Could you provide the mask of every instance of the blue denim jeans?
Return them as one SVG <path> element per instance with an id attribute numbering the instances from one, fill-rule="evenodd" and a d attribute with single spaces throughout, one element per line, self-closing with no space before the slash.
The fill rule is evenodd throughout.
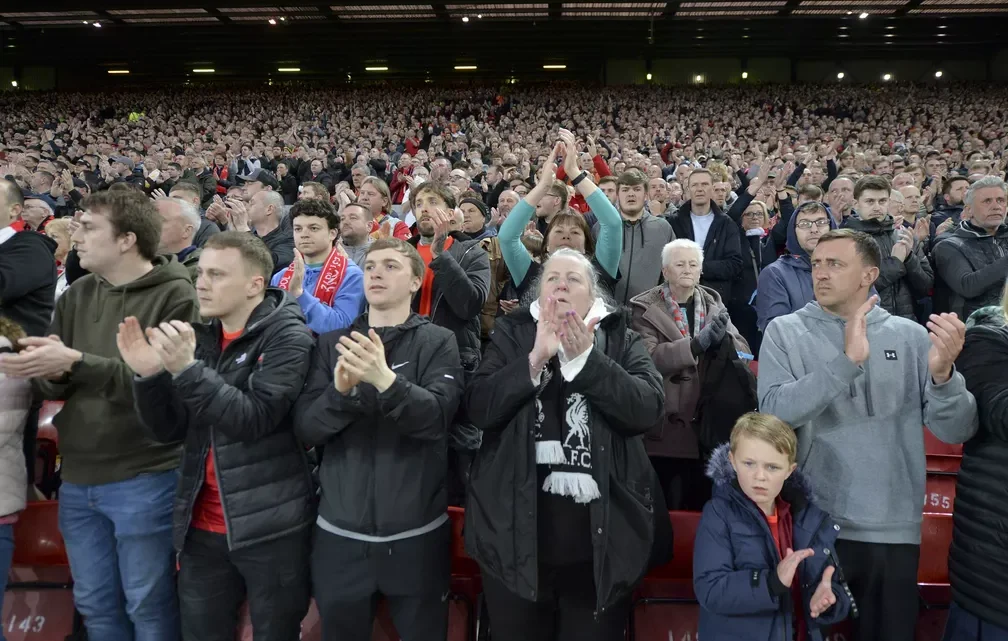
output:
<path id="1" fill-rule="evenodd" d="M 2 612 L 3 598 L 3 592 L 5 591 L 12 560 L 14 548 L 13 525 L 11 524 L 0 525 L 0 582 L 0 612 Z M 0 622 L 0 641 L 6 640 L 3 633 L 4 626 Z"/>
<path id="2" fill-rule="evenodd" d="M 160 473 L 144 474 L 129 480 L 101 485 L 79 485 L 63 482 L 59 496 L 59 524 L 65 543 L 74 584 L 74 599 L 77 608 L 84 618 L 89 639 L 100 641 L 178 641 L 180 634 L 180 619 L 175 581 L 174 551 L 172 545 L 172 507 L 178 476 L 175 470 Z"/>

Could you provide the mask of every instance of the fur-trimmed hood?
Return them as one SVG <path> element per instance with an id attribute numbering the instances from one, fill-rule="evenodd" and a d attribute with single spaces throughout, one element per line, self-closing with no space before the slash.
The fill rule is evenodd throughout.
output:
<path id="1" fill-rule="evenodd" d="M 728 442 L 716 447 L 706 466 L 706 474 L 713 482 L 716 488 L 726 489 L 730 487 L 738 488 L 737 481 L 737 475 L 729 459 L 730 448 Z M 815 501 L 815 488 L 810 478 L 802 472 L 800 468 L 796 468 L 784 484 L 781 492 L 782 498 L 790 503 L 794 503 L 796 498 L 800 497 L 806 502 Z"/>

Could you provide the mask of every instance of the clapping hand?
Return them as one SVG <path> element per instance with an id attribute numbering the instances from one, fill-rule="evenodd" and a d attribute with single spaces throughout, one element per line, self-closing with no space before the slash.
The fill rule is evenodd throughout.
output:
<path id="1" fill-rule="evenodd" d="M 790 587 L 796 575 L 800 562 L 815 555 L 814 551 L 808 548 L 796 551 L 787 547 L 785 556 L 776 569 L 778 577 L 782 584 L 786 587 Z"/>
<path id="2" fill-rule="evenodd" d="M 929 371 L 935 384 L 943 384 L 951 378 L 953 363 L 963 348 L 966 328 L 964 324 L 955 313 L 931 314 L 927 326 L 932 345 L 928 353 L 928 361 Z"/>
<path id="3" fill-rule="evenodd" d="M 351 382 L 355 380 L 370 384 L 376 388 L 379 392 L 383 392 L 391 386 L 397 375 L 388 367 L 382 342 L 375 329 L 370 329 L 367 336 L 355 331 L 348 336 L 341 337 L 336 347 L 340 354 L 337 371 L 341 366 L 345 372 L 346 379 Z"/>
<path id="4" fill-rule="evenodd" d="M 836 597 L 832 588 L 832 580 L 835 570 L 835 566 L 827 566 L 819 583 L 813 595 L 810 600 L 810 614 L 813 619 L 817 618 L 836 603 Z"/>
<path id="5" fill-rule="evenodd" d="M 873 295 L 856 311 L 854 315 L 847 323 L 845 329 L 845 354 L 854 364 L 859 365 L 868 359 L 870 352 L 869 344 L 867 338 L 866 315 L 879 301 L 879 295 Z"/>
<path id="6" fill-rule="evenodd" d="M 195 361 L 195 353 L 196 341 L 194 329 L 189 323 L 177 320 L 172 320 L 147 329 L 146 334 L 148 340 L 156 351 L 165 369 L 174 375 L 178 374 L 188 367 Z"/>
<path id="7" fill-rule="evenodd" d="M 594 345 L 594 331 L 600 319 L 595 317 L 586 324 L 575 311 L 567 311 L 560 329 L 559 339 L 567 358 L 573 358 L 582 354 Z"/>
<path id="8" fill-rule="evenodd" d="M 556 313 L 556 301 L 550 296 L 540 308 L 535 340 L 532 350 L 529 356 L 531 377 L 535 378 L 549 360 L 558 352 L 560 344 L 560 327 L 557 322 Z"/>
<path id="9" fill-rule="evenodd" d="M 142 377 L 152 376 L 162 371 L 164 367 L 156 350 L 148 341 L 136 317 L 130 316 L 118 325 L 118 331 L 116 341 L 120 355 L 125 363 L 138 375 Z"/>

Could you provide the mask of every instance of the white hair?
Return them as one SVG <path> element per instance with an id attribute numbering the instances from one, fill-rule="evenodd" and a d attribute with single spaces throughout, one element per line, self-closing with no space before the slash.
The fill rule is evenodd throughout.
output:
<path id="1" fill-rule="evenodd" d="M 988 188 L 998 188 L 1008 195 L 1008 184 L 997 176 L 987 176 L 975 181 L 969 188 L 964 198 L 964 203 L 967 207 L 972 205 L 977 190 Z"/>
<path id="2" fill-rule="evenodd" d="M 201 225 L 202 220 L 199 210 L 190 202 L 179 197 L 173 197 L 169 199 L 178 207 L 179 212 L 185 219 L 186 223 L 192 225 L 193 229 L 192 236 L 195 236 Z"/>
<path id="3" fill-rule="evenodd" d="M 673 253 L 677 250 L 689 250 L 695 252 L 700 263 L 703 264 L 703 251 L 699 244 L 690 239 L 675 239 L 664 246 L 662 250 L 662 266 L 665 267 L 671 262 Z"/>
<path id="4" fill-rule="evenodd" d="M 556 259 L 570 259 L 576 262 L 585 273 L 589 287 L 590 294 L 593 300 L 599 296 L 599 284 L 598 275 L 591 262 L 584 254 L 576 250 L 565 247 L 551 253 L 549 257 L 543 265 L 542 273 L 545 274 L 550 264 Z"/>

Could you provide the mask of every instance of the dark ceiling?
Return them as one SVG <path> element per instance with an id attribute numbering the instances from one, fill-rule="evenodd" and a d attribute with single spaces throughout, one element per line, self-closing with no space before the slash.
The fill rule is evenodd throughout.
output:
<path id="1" fill-rule="evenodd" d="M 566 77 L 598 77 L 606 59 L 786 56 L 797 59 L 900 58 L 987 58 L 1003 46 L 1003 34 L 1008 33 L 1008 0 L 689 0 L 674 2 L 541 2 L 516 0 L 508 4 L 374 3 L 281 6 L 261 0 L 231 0 L 226 7 L 197 0 L 153 3 L 139 0 L 34 0 L 30 2 L 0 2 L 0 66 L 70 66 L 90 75 L 123 66 L 130 69 L 131 79 L 183 77 L 194 68 L 215 68 L 215 77 L 263 78 L 283 67 L 299 68 L 301 77 L 336 78 L 363 73 L 366 66 L 388 66 L 388 78 L 451 74 L 455 65 L 478 65 L 479 75 L 542 72 L 542 64 L 566 64 Z"/>

